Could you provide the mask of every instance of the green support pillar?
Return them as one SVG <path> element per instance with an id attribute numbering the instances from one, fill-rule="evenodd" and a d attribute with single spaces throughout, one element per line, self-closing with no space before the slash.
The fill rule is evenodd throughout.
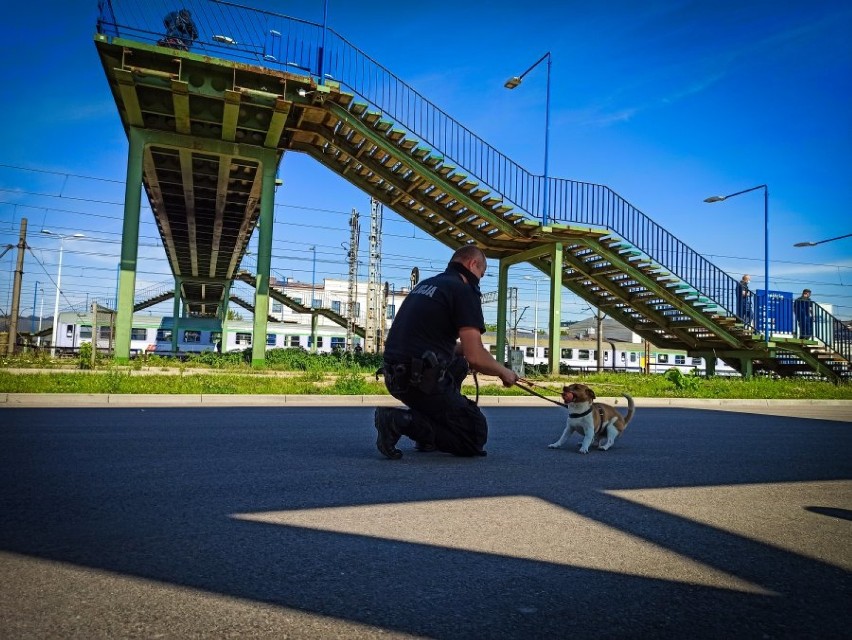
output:
<path id="1" fill-rule="evenodd" d="M 318 315 L 315 311 L 311 315 L 311 346 L 310 353 L 317 353 L 317 337 Z"/>
<path id="2" fill-rule="evenodd" d="M 252 367 L 265 367 L 266 344 L 269 304 L 269 283 L 271 264 L 275 185 L 275 177 L 277 165 L 275 152 L 271 150 L 263 154 L 262 164 L 261 207 L 258 230 L 258 248 L 253 335 L 252 354 Z"/>
<path id="3" fill-rule="evenodd" d="M 227 353 L 227 326 L 230 292 L 232 285 L 232 281 L 228 281 L 225 285 L 223 296 L 223 300 L 219 311 L 220 329 L 221 333 L 220 340 L 220 353 Z"/>
<path id="4" fill-rule="evenodd" d="M 550 283 L 550 289 L 549 350 L 549 371 L 551 375 L 559 375 L 561 348 L 561 301 L 563 254 L 563 243 L 555 243 L 551 248 Z"/>
<path id="5" fill-rule="evenodd" d="M 172 345 L 171 349 L 173 353 L 178 353 L 178 347 L 179 319 L 181 315 L 181 295 L 182 279 L 179 277 L 175 277 L 175 285 L 173 301 L 172 339 L 171 341 Z"/>
<path id="6" fill-rule="evenodd" d="M 117 316 L 116 320 L 115 359 L 117 363 L 128 363 L 130 358 L 131 333 L 135 298 L 135 283 L 138 255 L 139 230 L 142 184 L 144 139 L 143 132 L 134 127 L 129 128 L 129 144 L 125 196 L 118 294 L 116 305 Z"/>
<path id="7" fill-rule="evenodd" d="M 496 333 L 496 344 L 497 352 L 495 357 L 501 364 L 507 362 L 506 341 L 507 297 L 509 264 L 501 259 L 499 263 L 498 272 L 497 322 Z"/>
<path id="8" fill-rule="evenodd" d="M 716 375 L 716 359 L 715 355 L 705 356 L 705 373 L 706 377 L 711 377 Z"/>
<path id="9" fill-rule="evenodd" d="M 743 378 L 747 380 L 752 378 L 753 372 L 753 360 L 749 357 L 742 357 L 741 360 L 741 374 Z"/>

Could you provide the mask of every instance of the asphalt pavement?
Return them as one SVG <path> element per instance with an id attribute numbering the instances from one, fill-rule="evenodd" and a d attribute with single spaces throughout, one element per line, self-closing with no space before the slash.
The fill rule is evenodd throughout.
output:
<path id="1" fill-rule="evenodd" d="M 0 638 L 719 638 L 849 638 L 852 558 L 852 445 L 848 403 L 713 402 L 678 406 L 640 399 L 635 420 L 610 451 L 581 455 L 575 449 L 549 450 L 564 427 L 565 411 L 557 407 L 505 399 L 483 402 L 490 426 L 488 457 L 472 459 L 416 452 L 404 438 L 402 461 L 386 461 L 375 449 L 372 407 L 393 402 L 386 398 L 306 398 L 216 399 L 209 397 L 87 398 L 33 398 L 0 396 Z"/>

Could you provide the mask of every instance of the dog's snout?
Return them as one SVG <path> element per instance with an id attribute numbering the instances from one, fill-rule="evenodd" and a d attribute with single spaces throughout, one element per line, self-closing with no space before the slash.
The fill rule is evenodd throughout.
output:
<path id="1" fill-rule="evenodd" d="M 574 395 L 571 391 L 566 391 L 563 393 L 563 397 L 566 402 L 570 402 L 574 399 Z"/>

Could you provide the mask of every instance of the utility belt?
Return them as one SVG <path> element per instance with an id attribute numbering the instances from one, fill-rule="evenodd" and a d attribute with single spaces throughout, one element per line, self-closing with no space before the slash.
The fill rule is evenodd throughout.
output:
<path id="1" fill-rule="evenodd" d="M 435 353 L 427 350 L 421 357 L 411 359 L 409 363 L 387 364 L 376 372 L 376 379 L 380 373 L 385 376 L 385 383 L 389 391 L 393 394 L 404 393 L 412 389 L 417 389 L 426 394 L 434 393 L 439 387 L 447 372 L 447 364 L 439 361 Z"/>

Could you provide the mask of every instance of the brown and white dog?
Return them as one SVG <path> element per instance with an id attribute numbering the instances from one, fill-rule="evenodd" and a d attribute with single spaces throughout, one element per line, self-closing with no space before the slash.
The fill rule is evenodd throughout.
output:
<path id="1" fill-rule="evenodd" d="M 560 438 L 548 446 L 555 449 L 563 446 L 574 431 L 584 436 L 579 448 L 580 453 L 587 454 L 593 441 L 600 450 L 608 450 L 633 418 L 635 411 L 634 401 L 630 395 L 623 394 L 627 401 L 627 412 L 624 416 L 612 406 L 594 401 L 596 397 L 595 392 L 586 385 L 576 383 L 563 387 L 562 398 L 570 411 L 566 427 Z"/>

